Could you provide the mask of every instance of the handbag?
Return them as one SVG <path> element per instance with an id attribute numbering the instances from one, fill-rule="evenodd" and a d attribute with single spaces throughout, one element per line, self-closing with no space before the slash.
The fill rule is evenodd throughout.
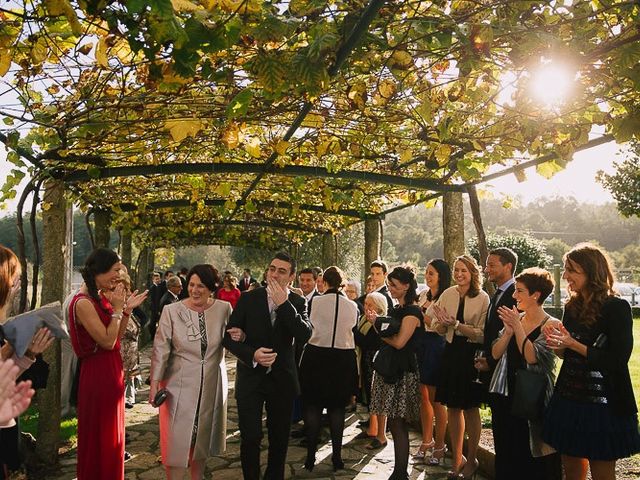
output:
<path id="1" fill-rule="evenodd" d="M 538 420 L 542 418 L 544 407 L 544 402 L 547 385 L 547 376 L 541 373 L 525 369 L 520 369 L 516 370 L 515 390 L 512 397 L 511 415 L 529 420 Z"/>

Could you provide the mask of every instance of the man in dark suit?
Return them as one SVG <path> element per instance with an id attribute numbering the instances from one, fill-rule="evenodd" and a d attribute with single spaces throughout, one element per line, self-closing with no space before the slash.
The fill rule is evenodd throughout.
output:
<path id="1" fill-rule="evenodd" d="M 394 307 L 394 302 L 390 295 L 386 284 L 386 280 L 388 272 L 388 265 L 382 260 L 379 259 L 374 261 L 370 265 L 370 276 L 373 287 L 373 291 L 380 293 L 386 297 L 388 308 L 388 314 Z M 357 299 L 363 305 L 367 294 L 367 292 Z"/>
<path id="2" fill-rule="evenodd" d="M 181 300 L 188 297 L 188 288 L 187 281 L 188 269 L 185 267 L 181 267 L 180 271 L 179 272 L 178 277 L 180 280 L 182 285 L 182 289 L 179 295 L 179 299 Z"/>
<path id="3" fill-rule="evenodd" d="M 311 326 L 308 320 L 305 299 L 290 291 L 287 286 L 295 277 L 296 261 L 285 253 L 279 253 L 271 260 L 267 273 L 267 286 L 249 291 L 242 294 L 230 318 L 227 331 L 222 344 L 238 358 L 236 376 L 235 396 L 237 402 L 241 443 L 240 452 L 244 480 L 258 480 L 260 476 L 260 445 L 262 437 L 262 407 L 266 407 L 269 444 L 267 465 L 264 478 L 270 480 L 283 480 L 294 397 L 300 393 L 294 354 L 293 342 L 305 344 L 311 335 Z"/>
<path id="4" fill-rule="evenodd" d="M 163 310 L 166 305 L 169 305 L 179 301 L 182 290 L 182 283 L 180 277 L 175 276 L 168 279 L 166 283 L 167 290 L 163 296 L 160 301 L 159 308 L 159 315 L 161 315 Z"/>
<path id="5" fill-rule="evenodd" d="M 517 254 L 507 247 L 499 247 L 489 252 L 484 270 L 489 280 L 494 283 L 497 289 L 491 300 L 484 328 L 484 341 L 485 359 L 476 362 L 476 368 L 484 372 L 483 377 L 484 386 L 488 385 L 496 365 L 491 353 L 492 345 L 499 335 L 500 331 L 504 326 L 497 313 L 499 307 L 504 306 L 511 309 L 516 305 L 513 295 L 515 288 L 514 274 L 517 266 L 518 259 Z M 510 457 L 511 447 L 514 443 L 516 438 L 527 438 L 527 434 L 517 436 L 515 432 L 521 428 L 529 429 L 526 421 L 516 422 L 510 414 L 511 407 L 509 398 L 495 394 L 489 394 L 488 399 L 492 414 L 492 429 L 496 453 L 495 460 L 496 479 L 512 478 L 511 474 L 505 471 L 505 465 L 502 459 Z"/>
<path id="6" fill-rule="evenodd" d="M 251 276 L 251 272 L 249 268 L 245 268 L 243 274 L 243 275 L 239 282 L 238 287 L 241 292 L 248 290 L 249 286 L 254 282 L 256 282 L 256 279 Z"/>

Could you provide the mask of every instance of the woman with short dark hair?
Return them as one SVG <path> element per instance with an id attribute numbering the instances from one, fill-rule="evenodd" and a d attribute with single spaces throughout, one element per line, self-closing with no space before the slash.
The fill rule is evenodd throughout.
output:
<path id="1" fill-rule="evenodd" d="M 313 328 L 311 336 L 304 349 L 300 362 L 300 376 L 303 404 L 303 415 L 307 436 L 307 456 L 304 467 L 309 471 L 313 471 L 323 408 L 327 408 L 332 444 L 332 460 L 334 471 L 344 468 L 341 452 L 346 405 L 350 403 L 351 397 L 357 383 L 357 370 L 353 329 L 358 319 L 358 306 L 342 292 L 346 278 L 338 267 L 332 266 L 323 271 L 322 279 L 325 289 L 324 294 L 314 298 L 310 321 Z"/>
<path id="2" fill-rule="evenodd" d="M 228 302 L 212 298 L 219 280 L 218 272 L 212 265 L 202 264 L 192 267 L 187 276 L 187 285 L 189 296 L 181 301 L 165 306 L 161 315 L 153 346 L 150 378 L 151 382 L 149 401 L 153 406 L 158 391 L 163 388 L 167 394 L 166 400 L 159 407 L 160 436 L 162 460 L 169 480 L 182 478 L 188 469 L 192 480 L 203 478 L 207 456 L 221 454 L 226 448 L 227 377 L 222 340 L 232 308 Z"/>
<path id="3" fill-rule="evenodd" d="M 497 438 L 499 433 L 500 442 L 495 442 L 496 457 L 500 457 L 501 470 L 496 474 L 496 480 L 504 480 L 516 478 L 536 480 L 542 478 L 549 480 L 560 480 L 562 475 L 559 455 L 548 445 L 541 440 L 542 420 L 528 420 L 512 414 L 516 382 L 524 381 L 527 377 L 516 378 L 518 370 L 527 369 L 543 374 L 547 381 L 544 404 L 546 405 L 551 397 L 555 375 L 555 355 L 548 347 L 541 329 L 547 321 L 556 320 L 545 312 L 542 305 L 553 289 L 554 284 L 550 272 L 540 268 L 528 268 L 515 277 L 515 289 L 513 295 L 517 305 L 510 309 L 500 305 L 497 312 L 504 326 L 492 347 L 492 356 L 497 362 L 490 385 L 490 395 L 499 396 L 496 401 L 504 402 L 505 407 L 493 411 L 493 426 Z"/>
<path id="4" fill-rule="evenodd" d="M 69 304 L 69 326 L 72 346 L 80 362 L 77 408 L 78 425 L 77 470 L 78 480 L 124 480 L 124 373 L 120 350 L 120 341 L 125 332 L 132 309 L 140 305 L 147 296 L 147 291 L 139 295 L 136 290 L 127 299 L 123 283 L 118 283 L 122 266 L 120 259 L 114 251 L 100 248 L 93 251 L 86 260 L 81 272 L 84 283 Z"/>

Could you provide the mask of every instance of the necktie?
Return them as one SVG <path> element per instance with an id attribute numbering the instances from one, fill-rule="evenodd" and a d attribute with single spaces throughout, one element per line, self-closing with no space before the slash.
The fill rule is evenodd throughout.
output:
<path id="1" fill-rule="evenodd" d="M 503 293 L 501 289 L 497 289 L 491 301 L 491 309 L 494 310 L 497 308 L 497 304 L 502 294 Z"/>

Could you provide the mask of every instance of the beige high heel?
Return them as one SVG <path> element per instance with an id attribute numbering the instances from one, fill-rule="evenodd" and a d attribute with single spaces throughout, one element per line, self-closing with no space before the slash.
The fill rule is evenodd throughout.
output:
<path id="1" fill-rule="evenodd" d="M 417 460 L 421 460 L 426 458 L 432 454 L 435 445 L 435 441 L 433 440 L 428 443 L 422 443 L 416 451 L 412 454 L 412 458 Z"/>
<path id="2" fill-rule="evenodd" d="M 450 470 L 447 473 L 447 479 L 450 480 L 459 480 L 464 478 L 461 472 L 464 468 L 467 462 L 467 461 L 466 457 L 462 456 L 462 461 L 458 469 Z"/>

